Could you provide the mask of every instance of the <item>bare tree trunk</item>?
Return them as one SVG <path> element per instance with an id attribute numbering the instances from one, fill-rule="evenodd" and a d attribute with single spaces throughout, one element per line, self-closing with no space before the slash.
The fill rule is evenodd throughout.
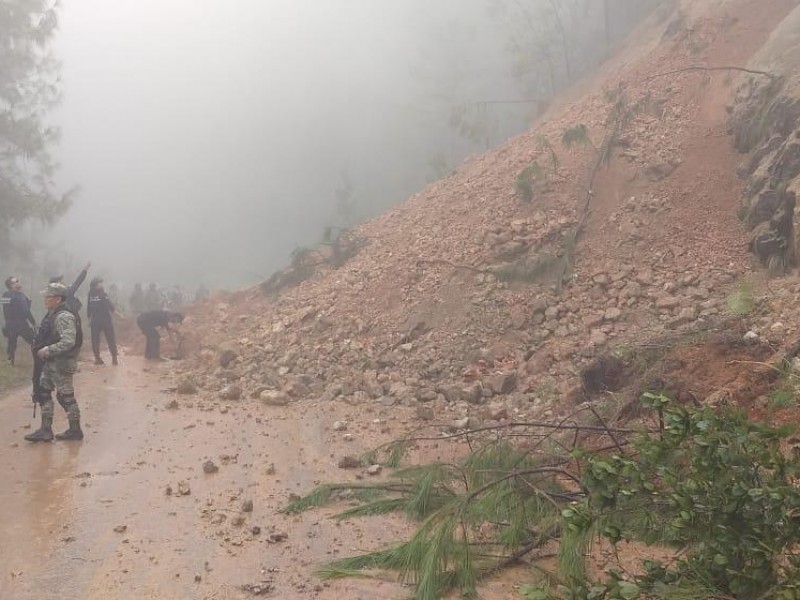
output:
<path id="1" fill-rule="evenodd" d="M 549 3 L 554 13 L 557 27 L 562 41 L 563 56 L 568 83 L 572 83 L 572 69 L 570 55 L 570 50 L 566 31 L 557 6 L 555 0 L 549 0 Z"/>

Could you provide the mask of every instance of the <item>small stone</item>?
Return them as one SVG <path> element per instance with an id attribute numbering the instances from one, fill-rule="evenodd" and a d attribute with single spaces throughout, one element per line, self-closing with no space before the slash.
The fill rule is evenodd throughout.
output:
<path id="1" fill-rule="evenodd" d="M 219 362 L 220 366 L 224 368 L 228 368 L 237 358 L 237 354 L 234 350 L 230 349 L 225 349 L 219 353 Z"/>
<path id="2" fill-rule="evenodd" d="M 252 512 L 254 508 L 254 504 L 252 500 L 248 499 L 243 502 L 241 510 L 244 513 L 250 513 Z"/>
<path id="3" fill-rule="evenodd" d="M 333 425 L 333 430 L 338 432 L 342 431 L 346 431 L 348 427 L 348 425 L 347 421 L 336 421 Z"/>
<path id="4" fill-rule="evenodd" d="M 518 380 L 516 372 L 508 372 L 506 373 L 501 373 L 491 376 L 487 381 L 488 386 L 494 393 L 499 395 L 512 393 L 517 388 Z"/>
<path id="5" fill-rule="evenodd" d="M 425 421 L 430 421 L 434 420 L 435 416 L 434 409 L 429 406 L 419 405 L 416 410 L 416 415 L 418 419 Z"/>
<path id="6" fill-rule="evenodd" d="M 178 493 L 182 496 L 186 496 L 191 494 L 191 489 L 187 481 L 183 480 L 178 482 Z"/>
<path id="7" fill-rule="evenodd" d="M 276 533 L 270 534 L 269 539 L 270 542 L 275 543 L 285 541 L 288 539 L 288 533 L 283 532 Z"/>
<path id="8" fill-rule="evenodd" d="M 623 313 L 619 308 L 613 307 L 606 310 L 604 314 L 604 319 L 608 321 L 615 321 L 619 319 Z"/>
<path id="9" fill-rule="evenodd" d="M 114 527 L 113 531 L 116 533 L 124 533 L 127 529 L 127 525 L 119 525 L 115 527 Z"/>
<path id="10" fill-rule="evenodd" d="M 604 345 L 607 341 L 607 337 L 605 333 L 599 330 L 593 330 L 590 336 L 589 343 L 590 346 L 600 346 Z"/>
<path id="11" fill-rule="evenodd" d="M 220 398 L 227 400 L 238 400 L 242 397 L 242 392 L 241 388 L 237 385 L 228 385 L 223 388 L 220 393 Z"/>
<path id="12" fill-rule="evenodd" d="M 670 310 L 675 308 L 680 305 L 680 299 L 676 297 L 672 296 L 662 296 L 656 300 L 656 307 L 660 309 Z"/>
<path id="13" fill-rule="evenodd" d="M 166 402 L 165 407 L 165 409 L 170 410 L 176 410 L 179 408 L 179 404 L 177 400 L 173 398 Z"/>
<path id="14" fill-rule="evenodd" d="M 374 476 L 380 474 L 382 470 L 382 466 L 378 464 L 374 464 L 370 466 L 369 466 L 366 471 L 368 475 L 370 475 Z"/>
<path id="15" fill-rule="evenodd" d="M 180 395 L 189 395 L 197 393 L 197 387 L 193 380 L 189 378 L 185 378 L 179 382 L 176 388 L 176 392 Z"/>
<path id="16" fill-rule="evenodd" d="M 348 455 L 341 458 L 338 463 L 338 467 L 342 469 L 353 469 L 358 468 L 362 466 L 361 460 L 353 456 Z"/>
<path id="17" fill-rule="evenodd" d="M 260 526 L 252 526 L 250 530 L 253 535 L 260 535 L 262 530 Z"/>
<path id="18" fill-rule="evenodd" d="M 289 404 L 290 400 L 289 395 L 281 391 L 273 390 L 266 390 L 261 392 L 259 398 L 265 405 L 272 406 L 285 406 Z"/>
<path id="19" fill-rule="evenodd" d="M 170 496 L 173 494 L 173 490 L 172 486 L 168 484 L 165 489 L 165 495 Z"/>
<path id="20" fill-rule="evenodd" d="M 198 583 L 202 581 L 202 578 L 200 574 L 195 574 L 194 579 L 195 582 Z"/>
<path id="21" fill-rule="evenodd" d="M 750 330 L 744 334 L 743 339 L 746 341 L 754 342 L 752 341 L 758 341 L 759 337 L 757 333 L 754 331 Z"/>
<path id="22" fill-rule="evenodd" d="M 207 460 L 203 465 L 203 471 L 207 474 L 211 474 L 215 473 L 219 471 L 219 467 L 211 460 Z"/>

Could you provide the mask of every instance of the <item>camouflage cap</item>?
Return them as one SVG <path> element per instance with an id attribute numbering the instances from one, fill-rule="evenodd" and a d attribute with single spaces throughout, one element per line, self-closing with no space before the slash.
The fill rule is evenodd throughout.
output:
<path id="1" fill-rule="evenodd" d="M 46 297 L 57 297 L 68 298 L 68 289 L 66 285 L 59 283 L 50 283 L 41 293 Z"/>

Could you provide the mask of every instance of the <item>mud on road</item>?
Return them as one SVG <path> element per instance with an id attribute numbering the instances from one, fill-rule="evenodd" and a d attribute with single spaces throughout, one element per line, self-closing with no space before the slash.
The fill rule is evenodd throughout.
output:
<path id="1" fill-rule="evenodd" d="M 410 589 L 383 580 L 352 580 L 324 583 L 313 576 L 313 570 L 332 558 L 383 545 L 409 533 L 408 524 L 399 519 L 363 520 L 341 524 L 328 518 L 332 511 L 312 511 L 296 518 L 277 513 L 292 493 L 307 493 L 317 481 L 359 478 L 363 473 L 339 470 L 336 463 L 345 454 L 356 454 L 399 433 L 405 424 L 399 414 L 388 415 L 340 404 L 268 407 L 251 400 L 231 402 L 203 400 L 195 396 L 175 396 L 162 391 L 170 384 L 169 364 L 147 368 L 139 358 L 126 357 L 121 368 L 97 367 L 83 361 L 76 385 L 85 423 L 86 438 L 83 443 L 28 444 L 22 438 L 33 424 L 28 389 L 1 397 L 0 494 L 0 598 L 18 600 L 59 598 L 104 599 L 233 599 L 257 597 L 304 598 L 406 598 Z M 349 420 L 350 441 L 332 428 L 335 420 Z M 57 411 L 55 429 L 66 428 L 63 412 Z M 203 467 L 210 460 L 219 470 L 207 473 Z"/>

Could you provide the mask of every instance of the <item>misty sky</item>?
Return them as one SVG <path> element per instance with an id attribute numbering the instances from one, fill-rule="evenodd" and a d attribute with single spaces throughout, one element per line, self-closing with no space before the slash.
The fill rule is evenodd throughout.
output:
<path id="1" fill-rule="evenodd" d="M 314 244 L 325 226 L 335 222 L 334 191 L 345 168 L 352 179 L 363 214 L 375 213 L 418 189 L 430 176 L 425 166 L 431 159 L 431 130 L 414 106 L 441 93 L 436 84 L 421 82 L 420 70 L 436 81 L 442 60 L 447 74 L 464 67 L 489 70 L 485 62 L 502 53 L 502 40 L 486 40 L 482 35 L 447 35 L 450 22 L 464 17 L 465 0 L 422 1 L 318 0 L 82 0 L 64 3 L 54 51 L 62 63 L 64 101 L 54 115 L 64 134 L 56 153 L 62 165 L 58 180 L 66 187 L 78 183 L 82 190 L 73 209 L 54 231 L 54 241 L 64 240 L 76 266 L 89 258 L 107 275 L 126 283 L 134 281 L 235 286 L 254 282 L 284 264 L 293 247 Z M 459 92 L 478 96 L 505 91 L 474 89 Z M 475 15 L 485 11 L 482 0 L 475 0 Z"/>

